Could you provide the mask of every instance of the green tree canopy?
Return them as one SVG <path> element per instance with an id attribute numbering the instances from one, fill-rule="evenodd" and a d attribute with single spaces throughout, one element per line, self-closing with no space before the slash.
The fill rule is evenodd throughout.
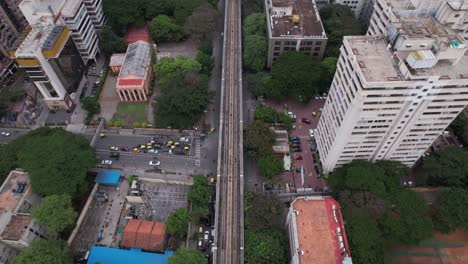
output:
<path id="1" fill-rule="evenodd" d="M 353 260 L 353 263 L 363 264 L 367 263 L 378 264 L 383 264 L 384 263 L 384 240 L 383 240 L 377 223 L 370 215 L 365 212 L 354 210 L 343 211 L 346 223 L 346 229 L 348 242 L 350 247 Z"/>
<path id="2" fill-rule="evenodd" d="M 174 17 L 178 25 L 184 25 L 184 24 L 186 20 L 192 13 L 194 9 L 195 8 L 207 2 L 205 1 L 207 0 L 171 0 L 172 4 L 174 7 Z"/>
<path id="3" fill-rule="evenodd" d="M 160 84 L 160 95 L 156 98 L 154 106 L 155 116 L 155 123 L 157 127 L 169 127 L 183 129 L 192 128 L 193 125 L 199 120 L 210 101 L 211 97 L 212 97 L 208 89 L 208 77 L 204 75 L 200 75 L 195 73 L 191 73 L 180 76 L 179 79 L 173 79 L 164 84 Z"/>
<path id="4" fill-rule="evenodd" d="M 96 160 L 94 149 L 89 146 L 89 141 L 83 137 L 66 131 L 60 128 L 41 128 L 35 130 L 25 137 L 22 143 L 24 147 L 18 151 L 18 155 L 19 165 L 29 173 L 32 189 L 37 193 L 43 196 L 58 194 L 67 194 L 73 197 L 86 189 L 86 175 L 88 170 L 94 165 Z"/>
<path id="5" fill-rule="evenodd" d="M 244 144 L 246 147 L 250 156 L 257 159 L 263 156 L 268 155 L 272 153 L 272 147 L 275 141 L 275 136 L 274 132 L 270 129 L 269 125 L 261 121 L 257 120 L 247 125 L 244 134 Z"/>
<path id="6" fill-rule="evenodd" d="M 214 65 L 214 58 L 210 55 L 201 50 L 198 50 L 195 60 L 201 65 L 200 74 L 210 75 Z"/>
<path id="7" fill-rule="evenodd" d="M 423 168 L 428 176 L 427 184 L 431 186 L 437 186 L 460 187 L 467 189 L 468 187 L 468 156 L 463 149 L 455 146 L 449 146 L 424 158 L 423 164 Z"/>
<path id="8" fill-rule="evenodd" d="M 242 6 L 241 4 L 242 9 L 242 13 L 244 16 L 248 16 L 253 13 L 260 13 L 264 12 L 264 7 L 263 9 L 264 1 L 262 0 L 242 0 Z"/>
<path id="9" fill-rule="evenodd" d="M 199 250 L 188 249 L 184 247 L 180 247 L 168 260 L 168 264 L 208 264 L 208 261 Z"/>
<path id="10" fill-rule="evenodd" d="M 450 124 L 449 128 L 453 133 L 461 142 L 465 147 L 468 146 L 468 121 L 464 115 L 463 113 L 460 113 L 456 119 Z"/>
<path id="11" fill-rule="evenodd" d="M 32 215 L 39 223 L 47 226 L 49 234 L 56 235 L 75 223 L 76 213 L 73 209 L 71 201 L 71 197 L 67 194 L 61 195 L 53 195 L 45 197 L 40 204 L 32 208 Z"/>
<path id="12" fill-rule="evenodd" d="M 258 35 L 246 35 L 245 38 L 244 45 L 243 58 L 244 66 L 249 70 L 253 72 L 258 72 L 262 70 L 265 66 L 267 55 L 267 40 L 264 36 Z"/>
<path id="13" fill-rule="evenodd" d="M 94 97 L 87 96 L 83 98 L 82 97 L 81 102 L 82 108 L 88 112 L 88 116 L 92 117 L 94 115 L 99 113 L 100 111 L 100 105 L 96 100 Z"/>
<path id="14" fill-rule="evenodd" d="M 199 73 L 202 67 L 199 62 L 184 56 L 180 56 L 175 59 L 171 58 L 161 58 L 158 63 L 154 65 L 154 71 L 159 84 L 162 85 L 170 81 L 178 80 L 188 73 Z"/>
<path id="15" fill-rule="evenodd" d="M 288 257 L 287 253 L 288 243 L 284 234 L 280 233 L 280 231 L 274 230 L 263 231 L 246 229 L 245 234 L 245 264 L 283 264 L 288 262 Z"/>
<path id="16" fill-rule="evenodd" d="M 439 194 L 437 204 L 436 203 L 437 212 L 434 218 L 434 228 L 442 232 L 447 233 L 454 231 L 456 227 L 461 227 L 468 228 L 468 190 L 459 188 L 449 189 L 443 191 Z"/>
<path id="17" fill-rule="evenodd" d="M 267 123 L 273 123 L 277 121 L 278 115 L 277 111 L 274 108 L 270 107 L 257 107 L 255 110 L 255 115 L 254 113 L 255 120 L 259 120 L 264 122 Z"/>
<path id="18" fill-rule="evenodd" d="M 188 194 L 188 198 L 192 203 L 194 212 L 198 212 L 204 215 L 208 215 L 208 210 L 209 200 L 211 192 L 211 188 L 208 184 L 208 178 L 202 175 L 198 175 L 193 177 L 193 184 Z"/>
<path id="19" fill-rule="evenodd" d="M 284 204 L 279 200 L 277 196 L 273 195 L 267 195 L 256 193 L 247 193 L 246 197 L 245 208 L 245 224 L 248 229 L 263 230 L 271 230 L 276 229 L 281 230 L 283 226 L 286 212 L 286 208 Z"/>
<path id="20" fill-rule="evenodd" d="M 74 259 L 72 258 L 65 242 L 64 241 L 50 240 L 33 240 L 28 248 L 22 251 L 14 260 L 14 264 L 72 264 Z"/>
<path id="21" fill-rule="evenodd" d="M 185 22 L 184 28 L 186 33 L 191 35 L 191 37 L 199 47 L 211 47 L 211 43 L 213 38 L 213 33 L 215 32 L 215 28 L 217 17 L 217 12 L 210 3 L 205 3 L 193 9 L 193 13 L 189 16 Z"/>
<path id="22" fill-rule="evenodd" d="M 326 57 L 330 56 L 337 57 L 341 54 L 339 50 L 342 44 L 343 36 L 360 35 L 364 32 L 363 31 L 359 22 L 354 15 L 353 11 L 349 7 L 345 5 L 333 4 L 329 4 L 324 6 L 319 10 L 321 19 L 322 19 L 324 26 L 328 39 L 327 44 L 327 48 L 325 52 Z"/>
<path id="23" fill-rule="evenodd" d="M 260 96 L 264 97 L 269 95 L 269 84 L 271 77 L 271 75 L 266 73 L 267 72 L 259 72 L 257 73 L 247 73 L 247 78 L 248 86 L 250 90 L 255 97 L 260 97 Z"/>
<path id="24" fill-rule="evenodd" d="M 245 36 L 250 35 L 258 35 L 267 37 L 266 36 L 266 18 L 264 13 L 252 13 L 245 18 L 243 22 L 243 32 Z"/>
<path id="25" fill-rule="evenodd" d="M 169 216 L 166 222 L 166 229 L 169 234 L 175 234 L 180 236 L 183 237 L 187 235 L 187 231 L 188 225 L 191 219 L 191 215 L 189 211 L 187 209 L 183 208 L 179 208 L 171 214 Z"/>
<path id="26" fill-rule="evenodd" d="M 289 52 L 282 55 L 273 63 L 271 71 L 271 80 L 269 83 L 269 89 L 266 97 L 272 98 L 278 101 L 282 101 L 288 97 L 294 98 L 300 102 L 308 102 L 312 96 L 321 92 L 320 87 L 320 82 L 322 77 L 322 68 L 320 62 L 300 52 Z"/>
<path id="27" fill-rule="evenodd" d="M 159 15 L 150 21 L 149 26 L 150 35 L 153 41 L 158 42 L 173 40 L 177 41 L 181 40 L 184 36 L 181 28 L 176 24 L 172 22 L 170 18 L 166 15 Z"/>
<path id="28" fill-rule="evenodd" d="M 110 57 L 113 53 L 125 52 L 127 47 L 127 46 L 122 37 L 120 37 L 115 34 L 110 26 L 104 25 L 99 35 L 99 42 L 100 48 L 103 53 L 106 57 Z"/>
<path id="29" fill-rule="evenodd" d="M 261 174 L 266 177 L 272 177 L 278 174 L 283 171 L 284 171 L 284 167 L 283 160 L 281 160 L 272 155 L 268 155 L 258 159 L 257 164 L 258 167 Z"/>

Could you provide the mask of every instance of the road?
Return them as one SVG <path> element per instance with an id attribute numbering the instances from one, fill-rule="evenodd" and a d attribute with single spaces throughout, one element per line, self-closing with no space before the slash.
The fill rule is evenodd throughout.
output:
<path id="1" fill-rule="evenodd" d="M 23 135 L 24 135 L 30 131 L 29 129 L 8 128 L 7 128 L 0 128 L 0 132 L 6 132 L 11 134 L 8 136 L 0 136 L 0 144 L 6 144 Z"/>
<path id="2" fill-rule="evenodd" d="M 220 142 L 218 150 L 217 188 L 215 229 L 216 233 L 213 248 L 213 263 L 234 264 L 243 263 L 243 211 L 242 207 L 243 195 L 242 134 L 242 95 L 241 46 L 240 17 L 241 13 L 240 6 L 240 0 L 227 0 L 225 9 L 223 70 L 222 75 L 221 107 L 219 133 L 220 131 Z"/>

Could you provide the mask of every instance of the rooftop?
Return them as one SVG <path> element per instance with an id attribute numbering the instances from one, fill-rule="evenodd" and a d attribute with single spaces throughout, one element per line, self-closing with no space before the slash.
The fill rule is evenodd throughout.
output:
<path id="1" fill-rule="evenodd" d="M 151 51 L 149 43 L 144 41 L 140 40 L 129 45 L 126 53 L 125 60 L 119 75 L 119 79 L 128 77 L 141 78 L 145 77 L 147 67 L 149 62 L 151 58 Z"/>
<path id="2" fill-rule="evenodd" d="M 266 0 L 268 29 L 272 37 L 306 38 L 326 38 L 326 34 L 324 29 L 314 0 Z"/>
<path id="3" fill-rule="evenodd" d="M 16 51 L 16 56 L 20 57 L 23 56 L 33 56 L 36 51 L 42 48 L 43 44 L 47 41 L 50 34 L 51 34 L 55 27 L 52 23 L 47 23 L 48 19 L 44 18 L 43 23 L 39 23 L 35 25 L 33 25 L 31 30 L 27 36 L 20 45 Z"/>
<path id="4" fill-rule="evenodd" d="M 127 30 L 124 36 L 124 41 L 128 44 L 133 43 L 140 40 L 147 42 L 149 42 L 149 33 L 148 29 L 146 25 L 139 26 L 135 25 L 131 25 L 129 26 L 128 26 Z"/>
<path id="5" fill-rule="evenodd" d="M 173 255 L 173 251 L 167 251 L 163 254 L 160 254 L 144 252 L 138 249 L 132 249 L 128 250 L 122 249 L 93 246 L 90 251 L 90 254 L 87 263 L 90 264 L 94 264 L 98 263 L 103 264 L 126 264 L 130 263 L 147 264 L 165 264 L 168 262 L 168 258 Z"/>
<path id="6" fill-rule="evenodd" d="M 123 64 L 125 57 L 125 53 L 116 53 L 111 56 L 109 66 L 118 66 Z"/>
<path id="7" fill-rule="evenodd" d="M 32 220 L 31 216 L 27 215 L 13 215 L 0 236 L 2 239 L 15 241 L 20 240 L 23 235 L 25 232 L 26 228 Z"/>
<path id="8" fill-rule="evenodd" d="M 450 7 L 455 10 L 468 10 L 468 1 L 462 0 L 445 0 Z"/>
<path id="9" fill-rule="evenodd" d="M 65 4 L 61 11 L 62 15 L 66 17 L 74 17 L 76 13 L 82 2 L 82 0 L 69 0 L 65 1 Z"/>
<path id="10" fill-rule="evenodd" d="M 6 210 L 15 211 L 19 203 L 22 199 L 24 195 L 28 191 L 29 187 L 29 178 L 26 172 L 15 170 L 11 171 L 9 175 L 0 188 L 0 213 Z M 21 184 L 23 182 L 27 183 L 25 187 L 21 187 L 17 184 Z M 18 193 L 22 189 L 24 190 Z"/>
<path id="11" fill-rule="evenodd" d="M 140 248 L 149 251 L 162 251 L 165 238 L 165 234 L 166 226 L 164 223 L 141 220 L 130 219 L 124 230 L 123 236 L 120 246 L 127 248 Z"/>
<path id="12" fill-rule="evenodd" d="M 341 264 L 349 254 L 346 236 L 339 205 L 332 197 L 299 197 L 291 205 L 293 210 L 298 213 L 294 213 L 297 233 L 299 255 L 299 263 L 302 264 L 314 263 Z"/>

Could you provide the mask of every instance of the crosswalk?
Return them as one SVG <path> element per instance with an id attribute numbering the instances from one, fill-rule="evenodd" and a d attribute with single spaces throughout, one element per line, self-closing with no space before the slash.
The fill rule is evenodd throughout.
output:
<path id="1" fill-rule="evenodd" d="M 135 156 L 152 157 L 156 156 L 157 157 L 169 157 L 185 159 L 199 159 L 200 152 L 199 154 L 198 152 L 198 158 L 197 156 L 189 155 L 179 155 L 164 153 L 160 153 L 156 154 L 152 153 L 144 153 L 124 152 L 119 152 L 121 156 Z M 107 154 L 110 155 L 111 151 L 109 150 L 96 150 L 97 153 Z"/>
<path id="2" fill-rule="evenodd" d="M 195 141 L 195 150 L 196 166 L 199 167 L 200 167 L 201 148 L 201 142 L 200 138 L 197 138 Z"/>

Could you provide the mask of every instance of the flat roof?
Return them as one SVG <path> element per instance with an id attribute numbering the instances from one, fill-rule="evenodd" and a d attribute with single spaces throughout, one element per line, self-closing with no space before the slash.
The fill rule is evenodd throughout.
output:
<path id="1" fill-rule="evenodd" d="M 90 251 L 90 254 L 87 263 L 90 264 L 94 264 L 98 263 L 103 264 L 126 264 L 130 263 L 147 264 L 167 264 L 169 257 L 173 255 L 173 251 L 167 251 L 163 254 L 152 253 L 144 252 L 139 249 L 132 249 L 128 250 L 122 249 L 93 246 Z"/>
<path id="2" fill-rule="evenodd" d="M 359 65 L 360 70 L 368 82 L 386 81 L 391 80 L 394 78 L 399 78 L 399 73 L 397 70 L 394 60 L 391 55 L 389 50 L 387 50 L 387 43 L 383 38 L 367 36 L 344 36 L 344 43 L 348 43 Z"/>
<path id="3" fill-rule="evenodd" d="M 129 77 L 136 78 L 142 78 L 145 76 L 148 65 L 151 58 L 151 49 L 149 43 L 144 41 L 140 40 L 130 44 L 129 43 L 123 65 L 118 77 L 118 79 Z"/>
<path id="4" fill-rule="evenodd" d="M 2 239 L 15 241 L 20 240 L 23 235 L 24 235 L 26 228 L 32 220 L 32 217 L 28 215 L 13 215 L 0 236 Z"/>
<path id="5" fill-rule="evenodd" d="M 266 9 L 268 25 L 268 29 L 272 37 L 307 38 L 322 38 L 326 39 L 326 34 L 322 24 L 318 9 L 314 0 L 266 0 L 266 5 L 268 8 Z M 294 19 L 296 23 L 292 23 Z"/>
<path id="6" fill-rule="evenodd" d="M 116 53 L 111 56 L 109 66 L 121 66 L 123 64 L 125 57 L 126 54 L 124 53 Z"/>
<path id="7" fill-rule="evenodd" d="M 29 33 L 20 45 L 16 51 L 16 57 L 29 56 L 34 56 L 34 53 L 38 50 L 42 50 L 43 44 L 50 42 L 49 35 L 53 34 L 55 27 L 59 27 L 63 28 L 63 26 L 56 26 L 51 22 L 52 18 L 48 18 L 50 19 L 49 23 L 46 22 L 33 25 L 31 30 Z M 45 16 L 44 19 L 48 19 Z M 50 37 L 53 38 L 53 36 Z"/>
<path id="8" fill-rule="evenodd" d="M 341 264 L 346 257 L 350 257 L 347 241 L 339 204 L 332 197 L 300 197 L 295 199 L 291 205 L 294 211 L 296 211 L 295 216 L 299 251 L 298 256 L 300 264 L 320 263 L 335 264 Z M 343 247 L 340 246 L 340 240 L 343 245 Z M 342 256 L 343 249 L 345 252 Z"/>
<path id="9" fill-rule="evenodd" d="M 29 183 L 28 173 L 16 170 L 12 170 L 9 175 L 0 188 L 0 213 L 6 210 L 13 211 L 17 208 L 18 204 L 29 188 L 30 184 Z M 18 183 L 25 182 L 27 184 L 22 193 L 13 192 L 18 189 Z"/>
<path id="10" fill-rule="evenodd" d="M 98 174 L 95 179 L 95 182 L 100 184 L 111 185 L 118 185 L 119 180 L 120 178 L 121 172 L 116 170 L 102 170 L 98 172 Z"/>
<path id="11" fill-rule="evenodd" d="M 455 10 L 468 10 L 468 1 L 460 0 L 445 0 L 450 7 Z"/>
<path id="12" fill-rule="evenodd" d="M 120 244 L 122 247 L 129 248 L 140 248 L 149 251 L 162 251 L 165 239 L 166 225 L 161 222 L 157 222 L 142 220 L 131 219 L 125 227 L 122 240 Z"/>

